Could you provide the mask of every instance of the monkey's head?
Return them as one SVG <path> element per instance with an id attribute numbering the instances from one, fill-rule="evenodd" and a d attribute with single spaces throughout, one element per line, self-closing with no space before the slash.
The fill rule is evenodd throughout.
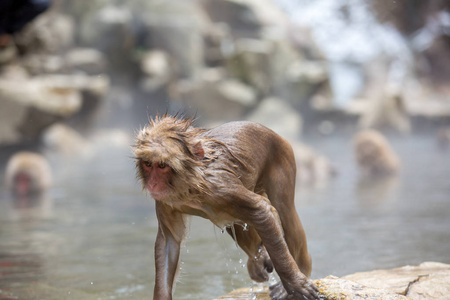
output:
<path id="1" fill-rule="evenodd" d="M 24 152 L 26 151 L 17 153 L 11 157 L 7 164 L 5 178 L 6 186 L 14 195 L 21 196 L 27 196 L 41 193 L 47 190 L 51 184 L 51 173 L 50 166 L 45 158 L 41 155 L 36 153 Z"/>
<path id="2" fill-rule="evenodd" d="M 147 189 L 155 200 L 161 200 L 176 195 L 187 193 L 193 190 L 201 190 L 205 187 L 202 172 L 204 152 L 199 136 L 203 131 L 192 126 L 193 121 L 189 119 L 183 119 L 170 116 L 166 115 L 151 120 L 148 126 L 142 129 L 137 135 L 134 153 L 136 159 L 137 175 L 141 181 L 144 189 Z"/>

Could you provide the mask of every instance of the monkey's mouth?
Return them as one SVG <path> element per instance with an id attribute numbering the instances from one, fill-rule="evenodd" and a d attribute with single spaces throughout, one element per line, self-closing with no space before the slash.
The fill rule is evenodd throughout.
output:
<path id="1" fill-rule="evenodd" d="M 146 189 L 147 189 L 151 196 L 154 200 L 161 200 L 169 195 L 170 191 L 169 193 L 168 189 L 162 189 L 157 186 L 147 183 L 146 185 Z"/>

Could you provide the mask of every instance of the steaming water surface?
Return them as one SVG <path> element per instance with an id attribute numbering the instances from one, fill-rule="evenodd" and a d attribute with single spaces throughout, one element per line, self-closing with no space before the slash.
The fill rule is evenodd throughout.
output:
<path id="1" fill-rule="evenodd" d="M 86 158 L 72 159 L 57 157 L 51 160 L 54 167 L 55 185 L 47 197 L 28 209 L 26 203 L 14 203 L 3 189 L 0 194 L 0 299 L 152 299 L 154 272 L 153 249 L 157 226 L 153 203 L 142 191 L 135 178 L 133 161 L 128 148 L 110 149 L 102 154 Z M 404 138 L 393 140 L 393 146 L 402 159 L 403 169 L 399 178 L 375 182 L 360 182 L 354 166 L 349 137 L 330 137 L 308 140 L 318 151 L 329 157 L 339 172 L 339 176 L 325 184 L 301 188 L 298 193 L 297 208 L 306 231 L 313 262 L 313 279 L 332 274 L 339 276 L 379 268 L 389 268 L 426 261 L 450 262 L 450 154 L 437 151 L 433 137 Z M 242 251 L 237 249 L 231 238 L 206 220 L 193 218 L 188 240 L 182 251 L 181 274 L 174 299 L 211 299 L 239 287 L 252 286 L 245 268 L 246 258 Z"/>

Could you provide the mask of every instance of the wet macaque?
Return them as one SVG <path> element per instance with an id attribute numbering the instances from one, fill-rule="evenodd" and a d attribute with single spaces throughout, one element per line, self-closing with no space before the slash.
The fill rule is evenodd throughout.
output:
<path id="1" fill-rule="evenodd" d="M 400 168 L 400 163 L 398 157 L 391 148 L 388 142 L 382 134 L 374 130 L 365 130 L 357 134 L 354 139 L 354 150 L 357 163 L 361 172 L 365 176 L 375 176 L 392 175 L 398 173 Z"/>
<path id="2" fill-rule="evenodd" d="M 51 169 L 46 159 L 40 154 L 29 152 L 18 152 L 10 158 L 6 167 L 5 180 L 6 186 L 15 196 L 24 197 L 35 195 L 38 195 L 44 192 L 50 187 L 52 179 L 51 176 Z"/>
<path id="3" fill-rule="evenodd" d="M 288 142 L 266 127 L 253 122 L 234 122 L 225 124 L 210 130 L 206 130 L 193 127 L 192 120 L 165 115 L 151 120 L 149 125 L 140 131 L 137 137 L 134 152 L 138 174 L 143 186 L 155 200 L 159 228 L 155 245 L 155 263 L 156 269 L 154 299 L 172 299 L 172 291 L 178 267 L 180 254 L 180 245 L 186 235 L 188 215 L 200 216 L 210 220 L 219 227 L 226 229 L 248 256 L 247 266 L 250 277 L 255 281 L 262 282 L 269 280 L 269 273 L 275 270 L 282 281 L 271 287 L 271 295 L 273 299 L 318 299 L 318 290 L 308 278 L 311 272 L 311 260 L 307 250 L 306 236 L 294 205 L 294 195 L 296 167 L 293 151 Z"/>

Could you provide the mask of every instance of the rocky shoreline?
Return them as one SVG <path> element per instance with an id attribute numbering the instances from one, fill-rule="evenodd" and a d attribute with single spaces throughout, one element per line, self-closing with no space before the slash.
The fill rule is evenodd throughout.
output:
<path id="1" fill-rule="evenodd" d="M 331 275 L 321 279 L 313 280 L 320 291 L 320 297 L 324 300 L 382 299 L 396 300 L 405 299 L 425 299 L 429 300 L 446 299 L 450 296 L 450 264 L 434 262 L 424 262 L 417 266 L 406 266 L 392 269 L 361 272 L 341 277 L 337 277 Z M 245 300 L 249 299 L 264 300 L 271 300 L 267 288 L 244 288 L 236 290 L 224 296 L 214 299 L 215 300 Z"/>

